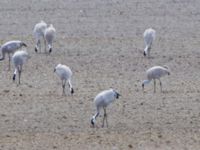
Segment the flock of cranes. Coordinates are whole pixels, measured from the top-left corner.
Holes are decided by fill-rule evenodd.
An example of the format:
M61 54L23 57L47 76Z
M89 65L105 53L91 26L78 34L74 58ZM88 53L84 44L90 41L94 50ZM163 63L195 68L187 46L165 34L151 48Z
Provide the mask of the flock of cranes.
M1 55L0 61L4 60L6 54L8 55L9 63L9 69L10 71L11 54L12 56L12 61L14 66L13 81L17 80L16 79L16 75L18 74L18 84L20 84L20 79L23 65L25 64L30 57L27 52L22 50L17 50L23 47L27 47L27 46L24 42L20 41L9 41L2 45L0 49L1 49ZM41 51L41 46L43 40L44 42L44 46L45 52L46 54L46 44L48 47L48 52L51 53L53 48L52 45L55 38L56 31L52 24L48 25L43 21L41 21L35 25L33 32L35 39L36 42L35 47L35 52ZM96 113L91 119L91 124L94 128L96 123L96 119L99 115L102 108L104 110L104 114L102 126L103 128L105 120L108 128L108 123L106 110L107 106L113 102L121 96L116 90L112 89L111 89L106 90L101 92L95 97L94 102L96 109ZM153 79L154 81L154 92L156 92L156 79L159 80L160 84L161 91L162 93L162 83L160 78L166 75L170 75L170 72L168 67L164 66L155 66L147 70L146 75L147 75L147 79L142 82L142 87L144 91L144 86L151 82ZM62 87L63 91L62 94L65 95L65 91L66 83L69 85L70 93L73 94L74 90L72 85L71 80L73 74L71 70L68 66L62 64L58 64L54 69L54 71L60 78L62 82ZM144 52L144 56L150 57L150 52L154 39L155 41L156 32L154 29L150 28L146 29L143 35L144 39L145 47Z
M96 109L96 113L93 117L92 115L91 124L94 128L96 122L96 118L99 116L100 110L101 109L105 110L104 111L104 115L103 120L102 127L104 127L104 123L106 119L107 128L108 126L107 115L106 111L106 107L117 99L119 98L120 94L113 89L109 89L101 92L95 97L94 101ZM170 75L170 71L168 67L166 66L156 66L152 67L146 71L147 79L142 82L142 88L144 92L144 86L151 82L153 79L154 81L154 92L156 92L156 79L160 81L160 85L161 91L162 93L162 83L160 78L166 75ZM148 29L146 29L143 35L144 39L145 46L144 53L143 51L144 56L150 57L150 52L154 39L155 41L156 32L154 29L150 28Z

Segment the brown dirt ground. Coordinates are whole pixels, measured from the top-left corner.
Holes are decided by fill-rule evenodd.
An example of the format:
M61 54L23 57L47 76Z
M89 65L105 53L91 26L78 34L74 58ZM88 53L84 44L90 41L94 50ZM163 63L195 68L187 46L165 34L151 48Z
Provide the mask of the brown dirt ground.
M200 74L200 53L199 49L200 41L200 0L66 0L0 0L0 43L14 39L24 40L29 46L27 50L32 57L25 66L22 75L22 84L18 85L12 82L12 71L7 71L8 59L0 63L0 150L15 150L86 149L90 150L101 149L115 150L122 149L153 150L175 150L195 150L200 149ZM90 127L90 119L94 112L93 99L98 92L111 87L116 88L123 96L108 108L108 114L109 128L100 128L94 129ZM34 53L34 40L32 34L33 27L40 19L53 24L57 30L57 34L52 55L38 54ZM141 87L141 82L145 77L145 71L155 65L168 65L171 70L171 75L162 79L164 92L160 93L159 86L157 86L157 92L153 94L153 83L147 86L143 94ZM74 96L70 96L69 91L67 96L62 96L61 80L53 73L53 68L58 62L70 66L74 74L72 82L75 90ZM156 28L157 36L151 51L152 58L148 59L142 56L144 44L142 35L145 29L151 27ZM101 126L102 116L97 119L97 126Z

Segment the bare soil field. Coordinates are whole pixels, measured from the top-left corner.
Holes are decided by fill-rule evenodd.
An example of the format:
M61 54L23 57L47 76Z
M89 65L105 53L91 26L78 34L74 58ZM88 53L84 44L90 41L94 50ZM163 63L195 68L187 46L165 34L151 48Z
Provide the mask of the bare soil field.
M100 149L111 150L133 149L138 150L200 150L200 0L65 0L0 0L0 45L9 40L21 40L28 44L26 49L32 57L24 67L20 86L12 81L13 68L8 72L8 58L0 63L0 150L58 150L75 149L96 150ZM123 96L107 108L109 128L101 128L102 116L97 119L97 128L90 128L90 120L95 111L93 99L99 92L111 87L115 89ZM53 24L57 31L53 51L50 55L35 53L34 48L35 43L32 33L34 25L42 19L49 24ZM145 71L154 65L167 65L171 71L171 75L163 78L163 93L161 93L157 81L157 92L153 94L153 82L145 88L145 92L142 91L141 82L146 78ZM62 96L61 80L54 74L53 69L59 62L70 66L73 72L72 82L75 92L72 97L68 91L67 96ZM143 38L143 31L150 26L158 32L151 51L152 58L148 59L143 56L144 43Z

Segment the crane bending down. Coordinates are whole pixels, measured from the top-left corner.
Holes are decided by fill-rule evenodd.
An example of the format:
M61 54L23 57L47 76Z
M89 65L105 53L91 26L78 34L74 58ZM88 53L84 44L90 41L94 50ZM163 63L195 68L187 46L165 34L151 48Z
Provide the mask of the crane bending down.
M53 25L51 23L50 26L47 28L46 29L44 33L44 36L48 46L48 50L50 54L52 51L52 44L55 38L56 31Z
M46 53L46 43L45 36L44 36L46 28L47 28L47 24L43 21L41 21L35 25L34 28L33 32L35 39L36 43L35 48L35 52L38 52L39 49L41 53L41 39L43 39L44 43L45 51Z
M156 31L154 29L150 28L148 29L146 29L143 35L145 44L144 55L145 57L147 55L149 58L150 54L151 47L153 43L153 42L155 39L156 35Z
M18 84L20 84L20 80L22 69L23 64L26 63L26 62L30 57L26 51L16 51L12 57L12 61L15 67L15 70L13 76L13 81L15 81L17 72L18 72L19 79Z
M151 68L146 71L147 76L147 80L144 80L142 83L142 87L144 92L144 87L147 83L148 85L153 79L154 81L154 94L156 91L156 80L157 78L160 82L160 86L161 90L162 93L162 83L160 79L162 77L166 75L170 75L170 72L168 67L164 66L163 67L161 66L155 66Z
M69 86L71 94L75 93L74 92L74 90L71 83L72 72L70 68L68 66L60 64L59 64L54 68L54 72L56 72L56 73L60 78L62 81L62 85L63 91L62 95L66 94L65 93L65 89L66 81L68 81Z
M9 71L10 69L10 65L11 57L10 55L12 54L18 49L24 46L24 47L28 47L27 46L24 42L16 40L12 40L14 41L9 41L2 45L1 48L2 58L1 56L0 61L4 60L5 59L5 55L8 54L9 62Z
M96 114L92 117L91 122L92 126L94 127L96 122L96 118L98 117L100 113L100 109L103 108L104 112L103 123L102 122L102 127L104 127L104 122L106 119L107 128L108 126L107 115L106 111L106 107L111 103L115 101L115 99L116 99L120 98L118 97L121 96L119 93L112 89L108 89L110 90L106 90L101 92L95 97L94 101L96 108Z

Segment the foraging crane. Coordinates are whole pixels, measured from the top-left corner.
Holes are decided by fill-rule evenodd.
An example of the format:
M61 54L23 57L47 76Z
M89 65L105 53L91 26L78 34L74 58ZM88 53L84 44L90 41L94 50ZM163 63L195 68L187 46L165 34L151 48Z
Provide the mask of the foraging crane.
M144 53L143 53L145 57L147 55L149 58L150 54L151 46L152 46L154 39L155 41L156 31L154 29L150 28L148 29L146 29L143 35L144 39L145 45Z
M18 84L20 84L20 80L22 69L22 67L30 57L26 51L16 51L12 57L12 61L15 67L15 70L13 76L13 81L15 81L17 72L18 72L19 79Z
M47 27L47 24L43 21L41 21L35 25L33 32L36 42L35 48L35 52L38 52L39 49L41 53L41 39L45 40L44 41L45 51L46 53L46 41L44 35L45 31Z
M108 126L108 124L106 111L106 107L117 99L120 97L118 96L122 96L119 93L112 89L108 89L110 90L106 90L101 92L95 97L94 101L96 108L96 113L93 117L92 116L91 123L94 128L96 120L96 119L99 115L101 107L102 109L103 107L104 113L103 122L102 127L104 127L104 122L106 119L107 128Z
M144 92L144 87L147 83L148 85L153 79L154 81L154 94L156 91L156 80L157 78L160 82L160 86L161 90L162 93L162 83L160 79L162 77L166 75L170 75L170 71L169 71L168 67L164 66L165 67L159 66L155 66L151 68L146 71L147 76L147 80L144 80L142 83L142 87Z
M12 40L14 41L9 41L2 45L1 48L2 58L1 56L0 61L4 60L5 59L5 55L8 54L9 62L9 71L10 69L10 65L11 57L10 55L12 54L18 49L24 46L24 47L28 47L27 46L24 42L16 40Z
M65 89L66 81L68 81L69 86L71 94L75 93L74 92L74 90L71 83L72 72L70 68L68 66L60 64L59 64L54 68L54 72L56 72L56 73L60 78L62 81L62 85L63 91L62 95L66 94L65 93Z
M51 25L47 28L46 29L44 35L46 41L48 46L48 50L50 54L52 51L52 45L54 38L55 40L55 35L56 31L52 24L49 24Z

